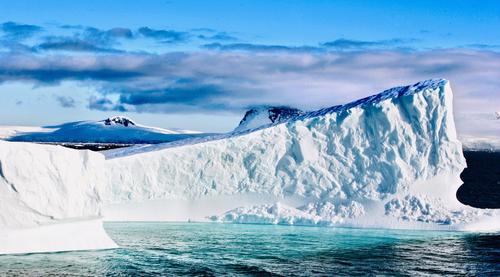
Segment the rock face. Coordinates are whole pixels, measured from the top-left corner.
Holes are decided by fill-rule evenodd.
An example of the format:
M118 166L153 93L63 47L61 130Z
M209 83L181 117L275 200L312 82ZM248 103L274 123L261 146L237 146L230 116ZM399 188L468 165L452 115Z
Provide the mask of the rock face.
M130 126L128 125L133 126L137 124L129 118L128 117L120 116L113 116L115 117L111 117L104 120L105 125L122 125L126 127Z
M265 125L284 122L305 113L299 109L283 106L273 107L267 106L259 107L253 108L247 111L242 119L239 124L234 131L238 132L257 128Z

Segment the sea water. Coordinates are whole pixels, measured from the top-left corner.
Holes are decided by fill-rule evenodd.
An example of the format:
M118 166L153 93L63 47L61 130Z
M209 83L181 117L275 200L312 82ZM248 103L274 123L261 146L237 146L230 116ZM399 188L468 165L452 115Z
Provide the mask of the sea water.
M288 226L198 223L110 222L105 224L105 229L122 248L112 250L67 252L44 254L0 255L0 275L16 276L45 275L104 276L151 275L199 275L203 276L240 275L278 276L347 275L367 274L374 275L445 275L500 276L500 233L475 233L337 228Z

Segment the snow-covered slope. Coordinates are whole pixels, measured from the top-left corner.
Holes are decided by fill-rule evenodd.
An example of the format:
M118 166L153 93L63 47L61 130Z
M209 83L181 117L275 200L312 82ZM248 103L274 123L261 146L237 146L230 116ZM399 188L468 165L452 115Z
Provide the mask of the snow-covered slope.
M461 183L459 175L466 166L460 142L457 138L453 117L452 92L447 80L430 80L410 86L400 87L342 106L337 106L303 114L285 123L267 125L258 129L207 138L181 141L143 148L125 149L108 152L106 167L108 186L103 195L104 201L111 203L165 199L163 210L158 202L154 210L161 220L202 220L208 217L213 220L227 222L306 224L400 228L462 229L471 227L480 217L493 218L487 212L465 207L456 200L455 193ZM111 205L109 209L114 219L120 219L120 207Z
M109 143L142 144L168 142L193 137L202 136L204 135L196 131L182 130L171 130L145 126L137 124L129 118L121 116L117 116L99 121L88 121L72 122L54 126L49 126L44 129L31 132L15 132L5 139L12 141L43 142L64 142L87 143Z
M102 228L100 220L101 204L100 194L98 190L105 180L103 171L104 159L102 155L88 151L76 151L57 146L40 145L28 143L19 143L0 141L0 253L16 253L73 250L84 249L107 248L116 246L107 236Z
M304 113L301 110L294 108L283 106L276 107L268 106L259 107L253 108L247 111L237 127L236 127L234 131L237 132L258 128L262 126L277 123L282 123Z

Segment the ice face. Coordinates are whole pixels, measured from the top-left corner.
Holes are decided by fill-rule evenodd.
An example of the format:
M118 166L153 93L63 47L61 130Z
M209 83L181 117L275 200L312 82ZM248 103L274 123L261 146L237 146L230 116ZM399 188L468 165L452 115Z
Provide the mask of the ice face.
M103 169L104 159L102 155L88 151L74 151L64 147L0 141L0 254L91 249L98 249L116 247L114 243L106 234L102 228L101 221L101 201L99 188L105 181Z

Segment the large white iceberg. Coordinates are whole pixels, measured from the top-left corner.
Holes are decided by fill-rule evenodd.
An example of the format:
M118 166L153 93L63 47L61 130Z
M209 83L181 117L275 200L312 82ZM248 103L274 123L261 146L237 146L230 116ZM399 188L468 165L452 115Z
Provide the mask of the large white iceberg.
M460 142L457 138L453 116L452 90L447 80L431 80L408 86L395 88L355 102L298 115L281 124L268 124L259 128L208 138L188 140L155 146L115 150L107 153L106 171L108 180L102 196L106 203L115 203L106 206L105 213L109 219L120 220L147 218L153 220L210 220L225 222L291 224L366 227L444 229L460 229L495 228L495 212L470 208L457 201L455 194L462 182L459 177L466 165ZM478 221L494 221L478 228Z
M101 228L99 216L103 215L106 220L142 220L203 221L302 225L433 229L474 230L499 229L500 219L495 210L481 210L466 206L457 201L455 194L461 183L459 176L466 165L462 152L462 146L457 138L453 116L452 92L447 80L430 80L410 86L395 88L349 104L296 115L285 121L223 135L199 137L159 145L141 146L105 152L106 161L101 154L25 143L0 142L0 253L50 251L115 247Z

